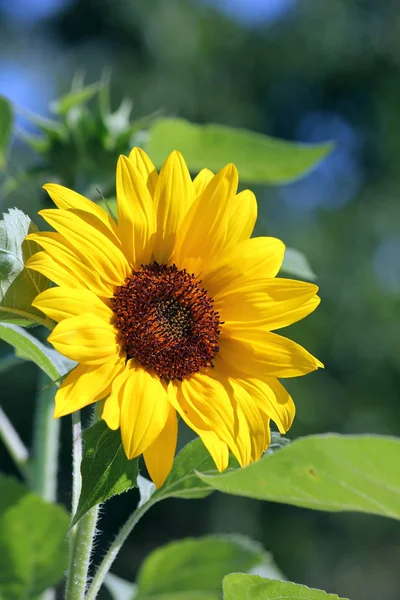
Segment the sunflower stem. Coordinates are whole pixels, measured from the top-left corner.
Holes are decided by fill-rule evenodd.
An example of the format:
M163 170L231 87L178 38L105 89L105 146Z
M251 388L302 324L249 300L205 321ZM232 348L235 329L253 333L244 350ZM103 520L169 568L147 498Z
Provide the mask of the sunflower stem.
M71 530L69 536L69 541L70 547L65 596L65 600L83 600L85 596L89 569L99 510L99 506L95 506L85 514ZM77 411L72 414L72 440L73 456L72 499L71 522L77 512L82 485L82 479L80 470L83 455L82 446L82 431L80 415L80 411Z
M30 487L39 495L47 501L52 502L56 502L57 488L58 454L59 446L60 422L53 417L54 405L54 392L51 387L47 387L48 379L42 372L39 377L39 387L40 391L37 398L37 403L34 427L33 442L33 455L32 476L30 482Z
M139 504L135 510L127 520L120 530L116 537L110 546L102 561L97 569L93 579L85 597L85 600L95 600L109 570L119 552L119 551L131 532L141 518L160 498L153 500L151 499L143 504Z
M65 595L65 600L83 600L85 597L89 568L93 546L99 509L98 505L88 511L78 522L71 532L70 545L70 553Z

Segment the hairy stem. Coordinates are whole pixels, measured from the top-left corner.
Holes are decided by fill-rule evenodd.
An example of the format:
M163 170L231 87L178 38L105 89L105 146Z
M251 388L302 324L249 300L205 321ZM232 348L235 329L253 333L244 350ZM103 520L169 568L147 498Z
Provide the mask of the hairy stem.
M95 600L107 574L119 551L131 532L134 528L140 519L159 499L152 501L151 499L147 502L138 506L120 530L115 539L110 546L104 558L98 568L85 597L85 600Z
M72 529L69 535L70 548L65 597L66 600L83 600L85 596L89 569L99 510L99 506L95 506L84 515ZM72 414L72 442L73 454L72 501L71 520L73 520L77 510L82 486L81 465L83 453L82 442L82 432L80 416L80 412L78 411Z
M74 528L73 534L71 537L71 548L66 587L65 600L83 600L85 596L90 562L98 515L99 507L98 505L91 509L82 517Z

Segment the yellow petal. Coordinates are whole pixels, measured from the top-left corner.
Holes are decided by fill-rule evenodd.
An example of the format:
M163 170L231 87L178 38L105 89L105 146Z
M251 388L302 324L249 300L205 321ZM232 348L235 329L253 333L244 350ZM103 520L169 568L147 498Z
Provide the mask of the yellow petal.
M279 239L270 237L258 237L249 240L243 241L233 247L221 252L216 260L204 263L200 274L204 286L213 298L227 287L250 279L269 278L274 278L281 267L284 255L285 246Z
M121 250L107 237L100 231L98 218L88 213L88 220L83 220L75 210L47 209L38 213L74 247L75 254L82 260L83 264L90 264L97 273L101 273L103 279L114 285L120 285L132 271L127 261Z
M178 428L176 410L170 405L167 420L164 428L152 444L144 451L143 455L147 469L152 480L155 484L157 488L161 487L171 470L173 464L177 442Z
M58 322L70 317L79 315L83 313L90 313L97 316L106 322L110 322L114 313L107 305L94 294L86 288L73 288L65 286L50 288L38 295L32 303L32 305L41 310L45 315Z
M152 238L155 231L156 223L152 197L142 176L127 157L121 155L117 163L116 186L119 230L125 253L132 266L136 267L149 262L152 252Z
M216 374L212 373L212 377L203 373L197 373L183 380L181 384L176 383L178 411L192 429L207 429L213 431L221 441L225 442L243 467L252 461L252 441L249 426L244 414L237 402L234 391L231 386L227 387L224 383L218 379Z
M195 194L195 197L198 197L204 190L208 184L214 176L214 173L208 169L205 168L200 171L193 181L193 185Z
M276 279L242 280L237 283L233 283L214 296L214 308L220 315L221 319L225 324L225 330L229 329L234 331L243 327L261 325L269 330L285 327L303 318L318 306L319 298L315 296L319 288L312 284L294 280L280 278Z
M26 266L35 270L41 272L58 285L65 285L72 287L87 288L99 296L109 298L113 296L115 286L111 284L96 271L95 267L90 264L90 259L84 262L80 256L75 253L66 239L58 233L52 232L41 232L39 233L29 234L26 239L33 240L45 249L47 253L38 253L34 255L27 261ZM48 255L48 261L44 258L43 254Z
M43 186L57 207L61 209L79 209L83 211L88 212L96 216L112 233L114 237L116 237L117 227L113 219L100 206L81 195L63 186L52 183L48 183Z
M167 158L160 172L154 196L154 200L157 217L157 228L156 239L154 249L154 257L157 262L167 264L171 255L175 244L176 233L194 198L194 190L190 175L185 162L180 152L174 151Z
M269 378L263 380L247 377L243 377L237 381L245 389L246 389L253 400L257 405L260 411L275 422L281 434L286 433L291 426L295 415L295 406L291 397L287 391L277 379Z
M106 423L109 428L113 430L119 429L120 425L120 404L118 396L116 394L112 394L107 397L104 403L102 412L101 417ZM121 371L126 367L124 365Z
M188 259L200 259L202 263L206 263L223 248L227 237L228 217L230 210L230 205L235 195L238 182L238 174L234 165L227 165L211 180L202 193L192 205L182 222L177 234L176 247L173 259L181 268L187 266Z
M249 239L254 229L257 217L257 202L254 193L249 190L244 190L235 196L232 201L228 218L228 222L227 237L225 243L226 245L238 243L238 242Z
M180 382L173 382L176 392L174 396L170 395L170 400L182 418L190 428L198 434L212 457L219 471L222 472L227 468L229 460L229 451L227 443L222 441L215 432L208 427L198 414L189 407L182 394ZM179 394L179 402L177 399Z
M65 285L71 287L80 287L84 284L68 269L62 264L53 259L47 252L38 252L30 257L28 261L25 264L26 267L40 273L58 285Z
M48 341L62 354L75 361L92 365L101 364L110 360L115 356L119 354L119 346L117 342L117 333L113 327L105 321L97 316L87 313L77 316L71 317L62 321L57 325L49 336Z
M234 367L238 368L248 375L262 379L266 377L286 378L300 376L315 370L323 365L303 347L288 339L260 328L249 328L229 333L229 338L222 329L220 341L220 355L223 360Z
M144 150L138 147L134 147L129 155L129 159L134 167L143 179L146 184L151 196L154 196L155 189L158 177L158 175L154 165Z
M101 365L79 365L71 371L61 385L55 396L55 410L54 417L57 418L67 415L103 398L109 393L111 385L114 379L120 372L124 365L123 361L118 357L114 357L111 360Z
M209 430L197 430L197 432L214 461L219 472L223 472L228 466L229 460L229 449L227 444L219 439L219 438L213 431Z
M252 462L260 458L270 442L270 418L262 411L260 411L257 404L249 393L236 380L230 379L233 394L237 403L237 411L242 413L242 417L245 423L242 434L244 441L241 446L245 449L245 454L241 457L241 461L242 466L246 466Z
M136 457L149 448L161 433L165 426L169 415L170 407L166 388L157 376L152 375L141 367L128 366L120 381L116 383L116 389L112 388L112 395L117 394L119 399L121 411L121 435L124 449L128 459Z

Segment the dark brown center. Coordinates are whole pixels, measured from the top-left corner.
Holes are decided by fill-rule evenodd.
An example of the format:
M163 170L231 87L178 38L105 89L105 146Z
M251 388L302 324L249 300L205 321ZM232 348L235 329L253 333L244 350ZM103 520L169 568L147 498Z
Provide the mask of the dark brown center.
M179 270L175 264L168 266L154 263L133 271L123 286L118 287L112 300L112 307L116 317L115 324L120 333L122 345L129 359L134 358L144 367L155 371L160 378L181 380L184 376L197 372L202 367L212 366L212 361L219 350L219 339L221 322L218 314L213 307L213 302L197 278L185 270Z

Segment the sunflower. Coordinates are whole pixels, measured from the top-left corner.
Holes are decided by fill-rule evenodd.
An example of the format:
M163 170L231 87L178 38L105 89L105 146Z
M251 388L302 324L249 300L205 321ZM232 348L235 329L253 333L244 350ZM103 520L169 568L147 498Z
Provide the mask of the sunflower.
M112 430L120 429L124 450L129 460L143 454L149 474L157 486L161 486L170 471L176 448L178 415L200 436L220 472L227 467L230 450L242 467L258 459L270 444L270 419L283 434L291 425L295 412L293 400L277 378L297 377L324 366L301 346L271 331L283 328L310 314L319 303L315 284L276 277L283 260L285 245L275 237L250 238L258 215L255 195L248 190L237 193L238 173L231 163L215 174L205 168L192 180L182 155L174 150L158 173L145 151L135 147L128 157L119 157L116 176L117 220L92 201L58 184L44 185L57 208L43 210L39 213L55 231L28 235L44 249L32 256L26 266L43 274L57 285L39 294L32 304L57 323L48 340L59 352L78 363L62 383L55 397L55 417L63 416L102 400L102 417Z

